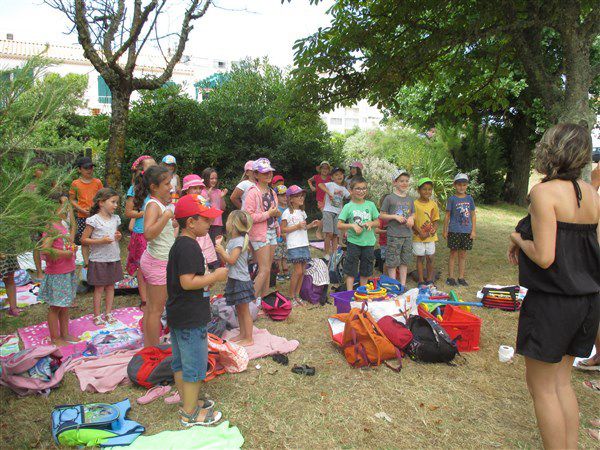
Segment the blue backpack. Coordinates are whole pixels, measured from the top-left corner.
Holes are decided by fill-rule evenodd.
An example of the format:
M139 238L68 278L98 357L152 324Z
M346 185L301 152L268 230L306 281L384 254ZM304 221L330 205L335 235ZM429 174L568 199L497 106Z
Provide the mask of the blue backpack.
M130 445L135 439L145 431L144 427L137 422L127 419L126 416L131 407L129 398L113 404L101 403L96 403L73 405L64 405L56 406L52 412L52 434L56 444L68 446L98 446L102 447Z

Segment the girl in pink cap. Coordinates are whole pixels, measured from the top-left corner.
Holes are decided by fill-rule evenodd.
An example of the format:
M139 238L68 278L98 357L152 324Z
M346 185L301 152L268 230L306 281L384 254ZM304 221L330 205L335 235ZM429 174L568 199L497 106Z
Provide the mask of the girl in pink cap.
M219 184L218 173L214 168L208 167L202 173L202 177L205 181L206 187L202 190L201 195L205 198L209 200L212 206L222 211L226 211L226 204L223 197L228 193L228 189L220 189ZM214 245L216 237L223 234L223 224L222 217L218 216L214 221L210 228L209 232L210 238Z
M243 209L244 203L248 189L256 182L255 175L253 169L254 160L250 160L245 163L244 169L244 174L240 182L236 187L232 193L230 197L231 201L237 209Z

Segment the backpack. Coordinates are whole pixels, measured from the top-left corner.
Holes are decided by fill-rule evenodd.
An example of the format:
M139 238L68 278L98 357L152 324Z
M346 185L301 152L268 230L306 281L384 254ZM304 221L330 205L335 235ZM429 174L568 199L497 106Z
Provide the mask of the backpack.
M283 321L288 317L292 309L292 305L289 299L288 299L278 291L275 291L262 298L261 306L266 315L275 321Z
M448 363L454 359L459 352L455 342L439 324L432 319L419 316L411 316L406 324L413 335L413 340L408 347L406 351L412 359L424 362L437 363Z
M344 257L344 253L342 249L338 249L335 253L333 253L330 259L328 266L330 281L331 284L339 284L344 281L343 266Z
M302 284L300 291L300 297L304 300L309 302L313 304L325 304L327 300L328 294L328 285L324 285L318 286L313 283L313 277L307 274L303 276Z
M208 348L210 352L216 352L216 363L224 369L228 373L238 373L246 370L249 362L249 357L246 349L243 347L235 343L226 341L217 336L209 333L208 336Z
M239 328L239 322L237 316L235 307L227 305L225 297L219 296L211 300L211 312L213 317L219 317L225 321L227 329ZM254 322L257 318L259 309L255 302L250 302L249 305L250 313ZM217 332L212 334L218 334Z
M391 316L385 316L377 321L377 324L380 328L385 336L389 339L392 344L404 353L409 346L413 339L413 334L403 323L395 319Z
M102 331L95 335L87 344L86 348L83 353L83 356L98 356L110 354L118 350L123 350L136 349L141 347L143 343L143 335L138 329L132 328L125 328L125 329L110 331Z
M25 396L35 394L47 394L60 383L64 375L67 366L62 361L62 354L58 347L52 345L47 346L39 346L26 349L12 355L0 362L1 371L0 378L0 385L6 386L15 392L18 396Z
M384 361L396 358L400 361L401 357L400 353L383 333L372 317L363 307L362 309L352 308L349 313L335 315L331 318L336 318L345 322L341 346L344 352L347 362L354 367L377 366L384 362L389 368L393 368ZM393 369L399 371L401 368Z
M137 422L127 419L126 416L131 407L129 398L120 402L112 404L98 403L71 405L60 405L55 407L51 414L52 430L52 435L56 444L66 446L97 446L104 447L129 445L146 430Z
M162 345L157 347L153 346L144 348L134 355L128 364L127 369L127 373L130 380L135 384L146 388L150 388L156 385L163 384L168 384L174 382L173 373L171 368L172 356L172 350L170 345Z

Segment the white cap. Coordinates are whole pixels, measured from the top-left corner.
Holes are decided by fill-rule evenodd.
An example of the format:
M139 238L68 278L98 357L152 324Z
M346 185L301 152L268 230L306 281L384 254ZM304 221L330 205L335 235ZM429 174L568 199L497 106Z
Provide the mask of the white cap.
M405 175L410 176L409 172L406 170L402 168L400 168L393 172L392 178L392 182L393 182L398 179L401 175Z
M460 181L464 181L468 182L469 180L469 178L467 174L463 173L458 173L454 178L454 182Z

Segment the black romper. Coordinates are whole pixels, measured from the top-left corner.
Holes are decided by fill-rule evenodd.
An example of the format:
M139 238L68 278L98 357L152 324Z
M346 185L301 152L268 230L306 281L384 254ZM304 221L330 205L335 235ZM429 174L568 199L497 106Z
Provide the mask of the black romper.
M517 339L517 353L538 360L550 363L559 363L564 355L579 357L588 357L592 350L600 321L600 249L597 236L597 224L582 224L557 222L557 228L555 260L549 268L543 269L527 257L523 251L519 251L519 283L529 289L520 310ZM530 215L519 221L516 230L526 240L533 240ZM578 185L574 180L578 206L581 199L581 193Z

